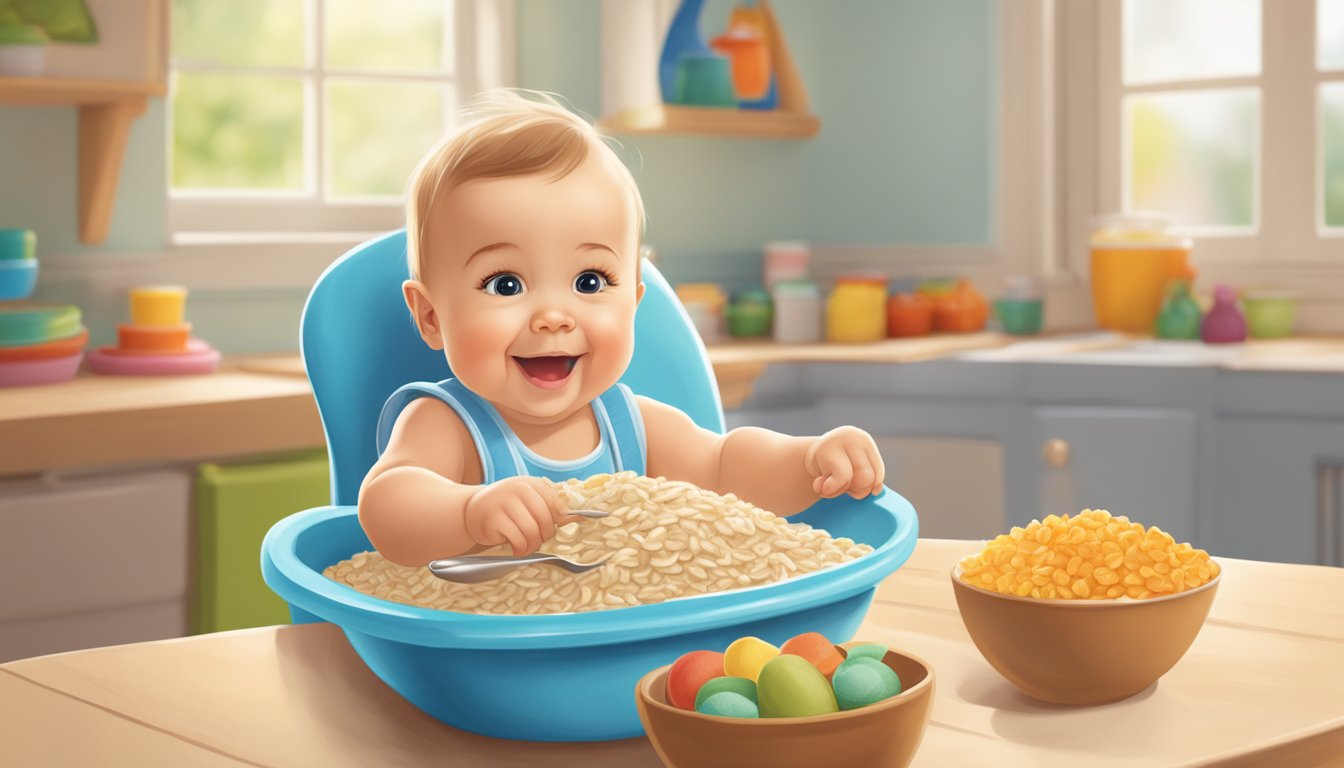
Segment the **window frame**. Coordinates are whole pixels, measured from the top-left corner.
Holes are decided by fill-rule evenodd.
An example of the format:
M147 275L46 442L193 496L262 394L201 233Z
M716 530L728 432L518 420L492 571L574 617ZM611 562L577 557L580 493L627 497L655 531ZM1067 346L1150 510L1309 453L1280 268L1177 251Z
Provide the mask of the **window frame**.
M1260 88L1255 235L1237 235L1193 228L1195 260L1202 276L1243 285L1260 282L1300 289L1308 298L1344 295L1344 283L1337 288L1330 284L1344 277L1344 227L1324 227L1323 148L1319 94L1323 83L1344 81L1344 71L1322 72L1316 68L1316 0L1261 0L1261 71L1259 75L1122 85L1123 0L1070 0L1056 5L1061 21L1056 44L1063 75L1058 84L1061 132L1061 242L1068 243L1065 263L1078 275L1088 274L1090 221L1094 215L1122 210L1123 98L1127 94L1249 86ZM1322 284L1322 275L1333 276Z
M445 102L445 122L474 94L489 88L515 84L515 0L448 0L452 17L444 22L453 32L453 63L449 72L438 74L326 69L322 28L326 0L304 0L310 58L302 67L229 67L170 58L168 64L170 91L165 110L165 170L166 240L171 247L207 246L213 250L242 245L270 244L280 247L316 243L355 244L369 237L404 225L404 197L400 195L383 200L324 200L323 180L328 170L323 136L325 85L328 81L434 82L451 89ZM305 100L304 151L309 168L305 189L297 192L201 191L173 192L171 185L171 155L173 142L171 74L178 70L196 72L240 72L303 77Z

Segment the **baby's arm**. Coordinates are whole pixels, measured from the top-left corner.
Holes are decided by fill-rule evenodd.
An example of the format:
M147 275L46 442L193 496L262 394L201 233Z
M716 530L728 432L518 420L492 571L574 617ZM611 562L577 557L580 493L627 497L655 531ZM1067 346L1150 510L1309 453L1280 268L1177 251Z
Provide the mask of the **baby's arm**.
M755 427L742 427L721 435L699 427L682 411L649 398L638 397L648 445L648 475L687 481L722 494L730 493L779 515L791 515L808 507L822 497L832 498L845 492L859 499L881 490L885 470L874 442L866 432L854 427L842 427L817 437L794 437Z
M422 397L409 404L397 418L387 448L365 478L359 496L359 520L374 547L387 559L408 566L422 566L433 560L472 552L498 544L509 543L516 554L533 551L554 534L555 526L568 521L563 503L543 479L522 477L508 478L483 487L472 440L462 420L445 403Z

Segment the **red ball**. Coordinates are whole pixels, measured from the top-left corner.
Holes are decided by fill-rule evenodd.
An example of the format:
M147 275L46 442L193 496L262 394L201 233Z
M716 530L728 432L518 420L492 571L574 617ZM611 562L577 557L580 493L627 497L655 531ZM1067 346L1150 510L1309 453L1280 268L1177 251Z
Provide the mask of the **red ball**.
M672 665L667 676L666 697L671 705L678 708L694 711L696 697L701 686L711 679L725 675L724 666L724 654L720 652L700 650L688 653L677 659Z

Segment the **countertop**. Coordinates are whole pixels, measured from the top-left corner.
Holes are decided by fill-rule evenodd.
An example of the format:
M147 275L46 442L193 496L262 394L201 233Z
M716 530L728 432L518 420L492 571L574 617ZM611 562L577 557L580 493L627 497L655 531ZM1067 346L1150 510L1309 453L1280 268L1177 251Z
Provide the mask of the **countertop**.
M325 434L298 354L227 359L218 372L204 376L152 377L96 376L84 373L69 383L0 389L0 477L67 468L154 462L231 458L323 446ZM950 358L977 362L1101 364L1169 366L1211 366L1232 371L1344 373L1344 339L1318 338L1252 342L1229 347L1208 347L1198 343L1156 342L1100 332L1025 339L992 332L887 340L870 344L824 344L778 345L768 341L733 341L708 347L725 408L735 408L746 400L766 366L777 363L853 363L898 364Z
M1025 697L989 667L972 644L959 618L949 581L952 565L981 542L921 539L908 563L883 582L856 638L886 643L929 660L937 676L931 721L914 766L982 765L1038 767L1204 765L1338 765L1344 750L1344 625L1344 569L1223 559L1223 581L1207 622L1183 660L1153 686L1130 699L1104 706L1076 708L1039 703ZM68 653L0 664L0 744L14 765L364 766L459 765L652 768L660 763L645 738L593 744L538 744L496 740L457 731L422 714L385 686L362 664L338 629L328 623L255 629Z

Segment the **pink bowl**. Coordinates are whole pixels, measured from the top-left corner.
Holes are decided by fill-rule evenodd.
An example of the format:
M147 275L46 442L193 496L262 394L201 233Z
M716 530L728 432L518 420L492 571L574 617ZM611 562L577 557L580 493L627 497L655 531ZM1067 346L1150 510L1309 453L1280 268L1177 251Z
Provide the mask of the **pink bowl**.
M34 360L0 362L0 387L27 386L70 381L75 375L85 354L81 353L62 357Z

